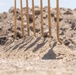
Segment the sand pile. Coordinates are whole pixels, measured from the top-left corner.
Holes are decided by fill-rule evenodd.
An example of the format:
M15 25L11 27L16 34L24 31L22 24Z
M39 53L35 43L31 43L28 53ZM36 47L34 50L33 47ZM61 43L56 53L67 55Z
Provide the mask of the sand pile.
M28 37L24 40L20 39L22 40L16 40L14 41L10 44L11 43L7 44L6 42L6 46L5 44L0 51L0 57L4 59L6 58L9 59L7 58L14 59L25 59L30 60L28 59L33 60L42 59L46 60L51 59L59 59L68 58L66 59L71 58L75 58L76 56L76 52L74 51L73 51L67 47L63 44L62 45L58 44L55 40L48 38L45 39L40 37L37 38L33 37Z
M25 33L25 39L20 39L22 38L21 25L21 18L20 11L21 10L17 9L17 30L18 28L17 33L17 40L14 40L14 11L13 7L11 8L10 8L8 12L6 12L0 13L0 46L1 48L0 53L0 57L5 58L16 58L33 59L63 59L65 57L71 57L71 55L73 56L72 54L74 53L75 56L75 53L70 50L76 50L76 21L75 23L76 19L76 14L75 16L76 10L67 9L63 8L60 8L60 16L59 20L60 24L60 39L61 39L63 43L62 45L58 45L56 39L57 41L56 36L56 9L52 9L50 16L52 16L52 34L53 38L49 38L48 35L49 30L48 29L48 14L47 7L44 7L43 10L44 29L44 33L45 37L43 38L41 38L41 31L40 14L40 9L39 7L35 7L35 19L36 29L36 33L37 37L33 37L33 25L32 12L30 8L29 9L30 13L29 14L30 32L30 36L26 36L27 34L27 26L26 13L25 9L27 8L23 8L24 27Z
M30 34L30 36L26 36L27 34L27 27L26 12L25 8L23 8L24 22L25 37L26 38L22 39L21 24L21 18L20 11L21 10L17 9L17 38L15 41L14 36L14 9L13 7L8 10L10 11L6 12L0 13L0 75L31 75L40 75L38 74L47 75L75 75L76 73L76 9L74 10L62 8L60 8L60 16L59 20L60 24L60 38L62 42L62 44L60 44L57 42L56 33L56 10L54 7L52 10L50 16L52 16L52 34L53 38L49 38L48 35L48 19L47 21L48 16L48 12L47 7L44 7L43 10L44 29L45 33L44 31L45 36L43 39L41 36L41 31L40 14L40 8L36 6L35 9L35 15L36 33L36 37L33 36L33 25L32 12L30 8L29 9L30 13L29 14Z

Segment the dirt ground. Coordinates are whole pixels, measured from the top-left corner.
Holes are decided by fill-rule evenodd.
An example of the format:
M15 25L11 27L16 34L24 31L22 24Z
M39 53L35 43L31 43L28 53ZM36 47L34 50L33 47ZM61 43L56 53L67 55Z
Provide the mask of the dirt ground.
M33 39L31 42L21 49L19 51L19 48L15 49L17 50L12 51L13 48L11 49L7 51L6 52L7 46L4 51L2 46L2 49L0 51L0 75L31 75L29 74L34 75L40 75L38 74L47 75L75 75L76 73L76 51L73 51L71 50L63 44L61 45L57 43L55 45L55 42L53 41L49 43L50 40L44 40L48 42L46 43L45 44L45 45L40 48L42 49L38 49L36 48L37 51L35 52L33 52L34 48L38 45L35 44L34 46L30 47L29 46L32 43L37 40L39 39ZM43 43L41 38L38 43L39 44L41 44L38 47ZM25 43L22 43L19 47L26 43L28 42L23 42ZM29 47L27 51L24 52L25 49L27 49L27 47ZM22 42L21 40L19 41L18 39L18 45L20 41L21 42ZM15 43L17 44L17 40ZM12 46L14 47L16 45Z
M0 59L0 75L31 75L29 74L34 75L40 75L38 74L47 75L75 75L76 73L76 59L72 60L74 59L71 59L66 61L65 59L63 60L64 59L60 60L32 60L28 61L30 60L27 61L23 59L24 60L20 60L19 58L19 60L5 59Z
M34 31L33 28L33 21L31 8L29 8L29 18L30 32L30 36L27 36L28 30L27 31L27 26L26 11L25 13L26 8L23 9L24 27L25 38L23 40L22 37L21 20L20 10L18 8L17 11L17 39L14 39L14 9L12 8L10 8L8 12L6 12L0 13L0 75L40 75L38 74L47 75L76 75L76 9L73 10L64 8L60 8L59 19L60 28L59 35L60 39L62 42L62 44L59 44L58 40L57 42L56 27L56 8L52 8L51 11L51 15L50 13L52 24L51 23L52 33L52 38L49 38L48 20L48 11L47 7L44 7L43 10L43 18L44 38L41 37L41 24L40 13L40 9L39 7L35 7L35 17L36 33L36 37L33 36Z

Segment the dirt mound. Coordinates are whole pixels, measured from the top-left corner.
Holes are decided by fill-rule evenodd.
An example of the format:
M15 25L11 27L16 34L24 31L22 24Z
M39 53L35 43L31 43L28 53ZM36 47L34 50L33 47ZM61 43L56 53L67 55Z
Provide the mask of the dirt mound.
M45 39L41 38L41 31L40 14L40 9L39 7L35 7L35 18L36 32L37 36L36 38L32 36L34 31L33 30L33 25L32 20L33 22L32 16L32 12L30 8L29 9L30 13L29 11L29 16L30 32L30 36L28 37L26 37L27 33L27 26L26 13L25 9L27 8L23 8L24 27L25 33L25 39L20 39L22 38L21 25L21 17L19 9L17 9L17 40L14 40L14 11L13 7L9 9L9 12L0 13L0 45L2 50L0 50L0 56L4 58L17 58L34 59L62 59L62 58L71 56L71 52L73 52L70 50L76 50L76 21L75 23L76 19L76 14L75 16L76 11L74 10L62 8L60 8L60 16L59 20L60 24L60 39L61 39L63 43L62 45L58 45L56 41L56 10L54 9L52 9L50 17L51 16L52 16L51 21L52 19L52 34L53 38L52 39L48 37L49 30L48 29L48 20L47 22L48 14L47 7L44 7L43 13L44 29L45 33L44 31Z
M55 40L48 38L45 39L40 37L36 38L31 36L32 37L26 37L26 39L24 40L20 39L22 40L17 40L13 41L10 45L10 43L6 43L6 45L2 46L2 50L0 52L0 57L6 59L4 58L17 59L29 59L27 60L31 59L29 60L34 59L32 60L36 59L34 60L41 59L47 60L50 59L55 59L53 60L57 59L72 58L76 57L75 50L74 52L64 45L65 44L59 45Z
M9 10L9 12L6 12L0 13L0 75L31 75L40 75L38 74L47 75L75 75L76 73L76 10L67 9L63 8L60 8L60 16L59 20L60 24L60 33L59 33L62 44L60 44L57 42L56 33L56 8L52 9L50 16L52 16L51 21L52 19L52 34L53 38L49 38L48 35L49 35L48 26L48 11L47 7L44 7L43 10L44 32L45 36L43 39L41 36L41 29L40 12L40 8L36 6L35 9L35 16L36 34L38 36L34 37L33 34L33 25L32 12L30 8L29 9L29 16L30 32L30 36L27 36L27 26L26 11L25 9L27 8L23 8L24 27L25 37L24 39L22 39L21 18L20 11L21 10L17 9L17 38L15 41L14 36L14 9L12 6Z
M62 8L60 8L60 20L59 18L60 24L60 37L64 44L73 50L76 50L76 21L75 23L76 19L76 14L75 16L76 11L74 10ZM9 10L9 12L6 12L0 13L0 37L4 36L3 37L3 38L6 37L8 41L10 39L13 40L14 38L14 26L13 28L14 24L14 10L12 6ZM35 17L35 21L37 36L41 36L41 30L40 15L40 8L36 6L35 9L35 14L36 12ZM43 19L44 23L43 22L44 26L44 33L45 37L48 37L48 31L49 33L48 27L48 23L47 18L48 20L48 14L47 7L44 7L43 15ZM52 20L51 18L52 22L52 34L54 39L56 39L56 33L55 35L56 31L56 10L54 9L52 9L51 12ZM21 17L19 9L17 9L17 30L18 28L17 33L17 39L21 39L22 38L21 25ZM33 21L32 16L32 12L30 8L29 9L29 15L30 31L30 36L33 35L33 23L32 23ZM24 26L25 28L24 29L26 34L24 35L27 35L27 24L26 15L26 11L25 9L27 8L23 8ZM6 40L3 39L5 42ZM2 40L2 38L0 39Z

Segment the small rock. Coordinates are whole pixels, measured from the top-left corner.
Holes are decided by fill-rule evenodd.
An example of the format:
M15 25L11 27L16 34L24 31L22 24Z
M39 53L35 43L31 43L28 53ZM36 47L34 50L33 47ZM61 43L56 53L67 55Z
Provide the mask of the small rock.
M11 7L9 10L10 13L14 12L14 7Z
M4 45L6 43L7 39L7 37L5 36L0 36L0 45Z
M51 17L54 17L54 13L51 13Z
M48 29L44 29L44 37L48 37L49 35L49 30Z
M21 15L18 15L17 18L17 20L21 20Z
M33 22L33 20L32 13L29 13L29 23Z
M14 33L10 33L9 32L8 37L13 37Z
M36 27L36 31L37 33L41 30L40 29L39 27ZM34 31L33 26L30 26L30 30L33 31Z
M20 40L22 38L22 34L21 31L19 31L17 32L17 36Z
M76 25L74 21L71 25L71 29L74 30L76 27Z
M0 25L0 29L1 31L3 27Z
M7 17L7 13L5 12L3 12L3 18L6 19Z
M69 40L65 40L64 43L64 44L68 46L70 43L70 41Z
M59 35L64 35L64 32L62 30Z
M72 12L68 10L69 11L67 11L64 13L62 14L67 15L73 15L73 13Z
M64 19L62 17L59 17L59 22L60 22ZM56 22L57 17L54 17L54 21Z
M40 8L35 6L34 11L35 11L35 15L39 15L40 13Z
M46 13L43 14L43 19L46 19L48 16L48 14Z
M13 13L14 15L14 7L12 7L9 9L9 13ZM17 16L20 15L20 10L18 9L16 9Z

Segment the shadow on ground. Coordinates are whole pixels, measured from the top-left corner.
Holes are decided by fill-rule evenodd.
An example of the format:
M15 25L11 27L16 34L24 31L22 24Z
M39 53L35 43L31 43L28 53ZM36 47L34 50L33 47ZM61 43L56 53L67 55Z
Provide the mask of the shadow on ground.
M52 47L42 58L42 59L47 60L52 59L56 59L56 55L53 51L53 48L56 46L57 42L54 42L54 43Z
M41 38L39 36L35 41L28 46L24 51L26 51L34 46Z

